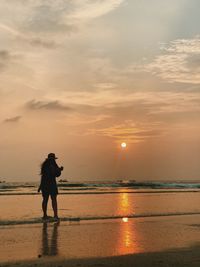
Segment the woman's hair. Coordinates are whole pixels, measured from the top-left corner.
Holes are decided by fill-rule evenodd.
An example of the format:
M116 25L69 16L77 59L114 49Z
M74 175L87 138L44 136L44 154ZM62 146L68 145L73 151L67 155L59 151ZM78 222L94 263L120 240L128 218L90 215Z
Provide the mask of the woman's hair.
M41 169L40 174L43 175L45 174L46 170L49 166L50 164L48 163L50 163L49 159L46 159L41 165Z
M49 158L45 159L45 160L41 165L41 169L40 173L41 175L45 175L47 173L50 166L50 165L55 164L57 167L57 165L54 159L50 159Z

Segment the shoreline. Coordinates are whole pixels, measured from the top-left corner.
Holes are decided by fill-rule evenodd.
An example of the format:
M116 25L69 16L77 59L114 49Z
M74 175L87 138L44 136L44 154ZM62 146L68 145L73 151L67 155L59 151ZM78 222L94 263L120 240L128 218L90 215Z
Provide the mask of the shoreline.
M0 220L0 227L4 227L25 225L34 225L46 223L53 223L60 222L58 223L65 222L67 223L74 222L86 223L91 221L95 223L106 221L113 221L120 222L118 221L125 219L123 218L130 219L140 219L166 217L190 216L195 215L200 215L200 211L196 211L198 212L187 212L165 213L145 214L138 214L122 216L123 215L109 216L98 216L100 217L95 216L89 217L91 216L77 217L62 217L58 219L60 220L55 220L54 217L49 216L49 219L45 220L39 217L40 218L36 218L25 220L6 220L4 221Z

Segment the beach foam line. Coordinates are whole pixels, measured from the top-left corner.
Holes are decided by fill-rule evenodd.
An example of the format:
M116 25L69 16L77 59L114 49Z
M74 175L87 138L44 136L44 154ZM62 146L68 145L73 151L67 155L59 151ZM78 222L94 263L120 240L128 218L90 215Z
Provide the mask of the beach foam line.
M166 193L164 194L177 193L200 193L200 190L179 190L181 189L173 190L151 190L153 191L142 190L138 189L137 191L106 191L98 192L100 191L94 192L59 192L59 195L95 195L100 194L98 195L105 194L124 194L122 193L131 194L159 194ZM20 196L28 195L26 196L37 195L41 195L40 193L34 192L8 192L4 193L0 192L0 197L3 196Z
M126 218L130 219L139 218L144 218L161 217L180 216L199 215L200 215L200 211L198 212L194 212L166 213L145 214L137 214L129 215L103 216L94 216L74 217L64 217L60 218L61 223L62 222L73 222L90 221L109 220L113 220ZM35 218L24 220L0 220L0 226L22 225L29 224L40 224L46 222L56 222L56 220L52 217L45 221L41 218Z

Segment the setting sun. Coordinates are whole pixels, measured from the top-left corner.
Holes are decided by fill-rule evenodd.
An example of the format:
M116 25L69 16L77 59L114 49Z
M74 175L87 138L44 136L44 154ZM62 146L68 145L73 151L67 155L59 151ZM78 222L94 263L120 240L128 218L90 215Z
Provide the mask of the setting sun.
M127 146L127 145L124 141L122 144L121 142L121 147L124 148L128 147Z

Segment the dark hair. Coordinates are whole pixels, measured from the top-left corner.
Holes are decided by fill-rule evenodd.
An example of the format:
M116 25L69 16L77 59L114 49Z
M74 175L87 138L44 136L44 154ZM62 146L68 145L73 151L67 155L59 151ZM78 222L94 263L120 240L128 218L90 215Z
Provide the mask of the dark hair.
M45 160L41 165L41 169L40 173L41 175L45 175L47 173L50 166L50 165L55 164L56 167L57 165L55 161L56 160L52 158L49 158L45 159Z
M50 165L50 161L51 160L47 159L41 164L41 170L40 174L43 175L45 174L46 170Z

